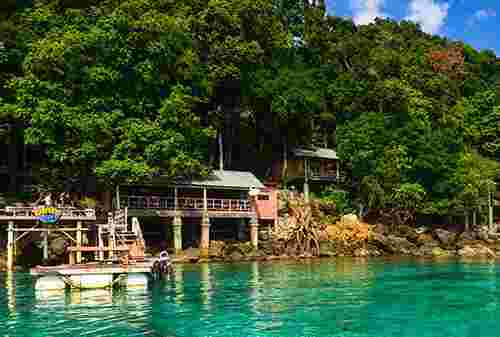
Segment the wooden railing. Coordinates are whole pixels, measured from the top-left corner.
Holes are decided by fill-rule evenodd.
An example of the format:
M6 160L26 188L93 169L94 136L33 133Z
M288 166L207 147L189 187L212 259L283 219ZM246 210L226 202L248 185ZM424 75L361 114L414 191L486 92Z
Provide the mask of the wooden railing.
M174 198L149 196L130 196L121 199L121 204L123 207L127 207L131 209L160 209L175 210L175 202ZM207 198L207 210L230 211L243 211L248 212L251 208L250 201L247 199L221 199ZM179 210L203 210L204 207L203 202L203 198L178 198L177 201Z
M69 207L65 208L57 208L56 206L57 212L62 217L78 218L85 217L89 217L94 218L96 215L94 209L78 209ZM37 207L16 207L8 206L1 210L3 214L7 216L20 217L31 217L35 216L34 211Z

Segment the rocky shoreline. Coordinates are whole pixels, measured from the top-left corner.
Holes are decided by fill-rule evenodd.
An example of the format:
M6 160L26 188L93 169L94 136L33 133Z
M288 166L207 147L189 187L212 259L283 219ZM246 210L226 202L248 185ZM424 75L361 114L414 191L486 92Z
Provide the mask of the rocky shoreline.
M397 257L436 258L494 259L500 256L500 238L489 234L486 227L478 227L475 231L465 232L455 232L440 228L414 228L406 226L400 226L394 231L390 231L386 226L376 225L366 242L354 244L343 244L333 241L320 241L320 253L318 257L306 254L300 255L293 254L294 248L284 247L282 242L274 242L270 240L261 240L259 250L253 250L249 242L232 242L212 241L208 258L200 258L198 250L191 248L183 252L183 254L174 258L174 262L226 262L249 261L267 261L272 260L335 257Z
M495 260L500 257L500 237L489 233L487 227L477 227L474 231L464 232L456 232L441 228L415 228L407 226L399 226L394 230L390 230L386 225L374 225L367 241L363 242L345 244L332 240L325 240L320 242L320 254L316 256L309 254L295 255L295 247L288 247L281 241L273 241L267 233L260 233L259 250L254 250L250 242L228 241L211 241L208 258L201 258L197 248L189 248L173 258L175 263L231 262L250 261L263 261L320 258L351 257L370 258L381 257L398 258L403 257L426 258L452 258L490 260ZM0 271L6 271L6 256L0 252Z

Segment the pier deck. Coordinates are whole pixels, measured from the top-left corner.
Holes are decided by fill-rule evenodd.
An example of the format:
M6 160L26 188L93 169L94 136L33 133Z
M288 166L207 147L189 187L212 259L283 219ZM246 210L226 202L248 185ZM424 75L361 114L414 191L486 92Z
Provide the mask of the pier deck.
M50 267L38 266L30 269L30 274L34 276L40 276L57 273L58 274L67 276L71 275L94 274L111 274L134 273L147 273L151 272L153 262L145 262L141 263L136 263L128 265L112 264L83 264L51 266Z

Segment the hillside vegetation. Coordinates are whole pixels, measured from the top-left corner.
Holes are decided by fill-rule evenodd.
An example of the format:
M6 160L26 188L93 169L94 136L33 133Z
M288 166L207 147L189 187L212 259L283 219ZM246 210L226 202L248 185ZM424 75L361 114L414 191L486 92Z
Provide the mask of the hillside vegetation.
M476 50L465 44L426 34L414 23L383 20L364 26L355 26L350 20L326 15L323 6L304 8L303 1L281 0L46 0L20 1L9 0L1 3L0 38L0 117L3 124L23 126L15 129L27 144L44 145L44 159L41 163L39 183L47 188L60 188L72 177L96 176L103 182L114 184L124 180L139 180L158 173L173 177L205 174L216 164L218 133L223 136L226 168L251 170L263 179L269 172L270 161L295 145L335 146L343 162L349 188L353 188L358 199L373 209L405 209L403 216L411 219L413 210L431 213L480 208L486 204L487 192L499 172L500 146L500 63L493 52ZM3 131L2 142L14 136Z

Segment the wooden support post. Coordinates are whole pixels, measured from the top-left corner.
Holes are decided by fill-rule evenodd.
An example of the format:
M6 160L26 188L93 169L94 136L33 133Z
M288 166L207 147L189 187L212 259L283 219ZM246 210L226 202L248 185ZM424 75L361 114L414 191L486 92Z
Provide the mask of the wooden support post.
M82 223L81 221L77 221L77 224L76 241L78 251L76 253L76 263L78 264L82 262L82 253L80 249L81 249L82 239Z
M174 186L174 216L172 224L173 235L174 247L174 253L177 254L181 253L182 249L182 219L178 209L178 188Z
M200 256L203 257L208 257L209 250L210 244L210 220L207 213L204 212L202 219L201 226L201 230L200 251Z
M115 229L114 218L113 220L113 226L109 229L108 242L108 249L109 247L108 253L108 257L109 259L113 259L114 255L114 249L116 248L115 244L116 242L115 235Z
M250 225L249 223L250 231L250 237L251 243L253 248L256 249L258 248L258 223L257 219L255 215L251 215L253 216L250 219Z
M207 194L207 190L205 186L203 189L203 212L201 225L201 229L200 252L200 257L208 257L208 255L210 244L210 220L208 215Z
M98 226L98 245L99 249L98 256L99 261L103 261L104 259L104 250L103 252L104 247L102 235L102 230L100 226Z
M46 260L47 260L49 256L48 251L48 228L45 228L45 231L42 232L43 240L43 259Z
M475 210L473 210L472 217L472 224L474 228L477 226L477 211Z
M206 213L208 212L207 195L207 189L205 186L203 189L203 212Z
M12 271L14 267L14 251L15 241L14 232L14 222L9 220L8 225L8 232L7 257L7 267L9 271Z
M178 254L182 252L182 219L179 214L176 213L173 220L173 224L172 226L173 230L174 248L175 254Z
M258 191L253 189L253 190L249 191L249 196L251 208L251 215L249 223L250 231L250 237L251 243L253 248L256 249L258 248L258 227L259 227L257 215L257 205Z
M304 184L303 189L305 202L308 203L309 201L309 180L308 182L309 174L308 159L306 158L304 158Z
M75 252L71 252L73 251L69 252L69 264L71 265L75 264Z
M469 226L470 228L469 223L469 214L470 213L466 212L465 217L465 230L467 233L470 229Z

